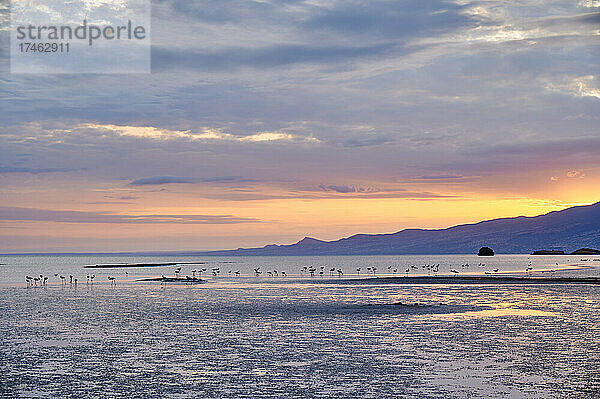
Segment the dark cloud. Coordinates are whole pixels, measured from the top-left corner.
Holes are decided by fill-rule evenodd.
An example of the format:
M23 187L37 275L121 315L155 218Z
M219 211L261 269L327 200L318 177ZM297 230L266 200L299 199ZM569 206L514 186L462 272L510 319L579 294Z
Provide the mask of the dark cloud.
M324 191L333 191L339 193L359 193L372 192L374 189L367 187L356 186L340 185L324 185L322 184L318 187Z
M361 58L378 56L379 57L409 53L422 47L402 47L395 43L385 43L360 46L322 45L297 45L279 44L254 49L246 48L226 48L216 51L210 51L200 52L187 49L176 50L171 47L152 46L152 70L156 72L176 68L186 67L201 71L229 71L244 67L257 68L269 68L285 66L295 64L326 64L346 62Z
M289 0L277 2L264 2L241 0L200 1L186 0L154 0L153 5L161 5L167 7L181 17L190 18L209 24L220 25L258 19L262 20L267 19L274 19L284 11L286 6L296 3L300 3L300 0Z
M598 24L600 24L600 12L597 12L593 13L589 13L576 17L577 21L583 23L595 25L597 27Z
M127 215L104 212L97 212L50 210L34 208L8 207L0 207L0 220L7 221L39 221L69 223L94 223L117 224L233 224L258 222L261 220L250 218L241 218L230 215L187 215L173 214Z
M374 146L387 143L393 142L395 140L392 138L387 136L381 135L364 134L362 135L351 136L344 139L341 144L345 147L361 147Z
M20 167L0 166L0 174L17 173L30 173L32 174L51 173L70 172L75 171L84 170L80 168L40 168Z
M130 182L129 185L136 186L152 185L173 184L190 184L197 183L197 179L191 178L172 176L153 176L149 177L137 179Z
M340 32L346 35L362 35L369 34L376 37L392 37L397 40L404 41L416 37L430 36L448 32L461 27L472 26L486 22L481 18L470 16L463 12L469 5L460 5L447 1L378 0L366 2L358 0L339 1L332 7L320 7L303 24L306 29Z

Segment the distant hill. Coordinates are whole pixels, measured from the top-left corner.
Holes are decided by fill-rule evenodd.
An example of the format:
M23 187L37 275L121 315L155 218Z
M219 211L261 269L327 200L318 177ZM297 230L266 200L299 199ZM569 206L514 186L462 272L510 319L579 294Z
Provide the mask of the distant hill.
M359 234L333 241L323 241L307 237L294 244L288 245L270 245L260 248L241 248L233 250L202 252L197 254L234 256L240 255L375 255L410 254L475 254L483 246L491 247L496 253L531 253L536 250L557 249L568 253L580 248L600 248L600 202L591 205L573 207L533 217L519 217L488 220L473 224L458 225L450 228L433 230L419 229L406 229L392 234Z

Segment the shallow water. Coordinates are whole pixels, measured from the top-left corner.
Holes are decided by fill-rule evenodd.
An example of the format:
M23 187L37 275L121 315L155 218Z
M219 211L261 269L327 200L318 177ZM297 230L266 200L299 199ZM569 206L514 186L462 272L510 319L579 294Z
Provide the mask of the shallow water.
M320 283L318 278L263 279L251 276L210 278L206 284L189 285L134 282L136 276L170 274L175 268L131 269L126 276L122 270L93 270L99 275L93 285L86 284L83 264L115 262L110 260L51 257L2 257L0 263L13 263L2 267L0 295L0 397L168 397L325 397L410 398L517 397L536 398L559 397L594 397L600 389L600 287L588 285L420 285ZM325 258L207 259L211 262L233 261L249 275L255 266L269 271L275 266L290 273L307 263L333 265L349 270L357 265L379 265L381 271L387 262L416 262L399 257ZM48 287L25 288L22 277L26 274L50 276ZM598 275L598 269L590 258L589 268L555 272L562 275ZM79 285L61 284L53 272L79 275ZM516 258L494 259L506 269ZM119 277L115 287L102 277L109 274ZM429 257L425 263L441 263L440 257ZM552 265L554 259L546 258L540 262ZM182 266L186 275L194 266Z

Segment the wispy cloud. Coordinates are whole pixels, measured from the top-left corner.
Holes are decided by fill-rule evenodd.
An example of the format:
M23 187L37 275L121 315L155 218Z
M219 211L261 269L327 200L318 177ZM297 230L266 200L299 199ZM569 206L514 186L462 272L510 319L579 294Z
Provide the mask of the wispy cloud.
M466 176L458 175L446 174L443 174L439 175L425 175L414 178L413 180L453 180L464 179L465 177Z
M593 75L587 75L576 77L566 78L556 81L556 79L547 83L545 87L548 90L571 95L577 97L591 97L600 99L600 88L596 87L597 83L595 84L597 78Z
M185 184L208 183L241 183L252 182L256 180L235 176L212 177L206 178L182 177L174 176L152 176L134 180L129 183L129 185L134 186L159 185L168 184Z
M164 129L151 126L135 126L106 124L84 123L77 126L79 128L91 129L101 131L106 131L111 132L119 136L127 136L160 141L177 140L202 141L227 141L244 143L245 142L295 142L316 143L320 142L317 138L308 136L304 137L291 134L280 131L264 131L248 135L235 135L224 132L220 129L210 128L205 127L196 132L191 130L176 130Z
M259 222L259 219L249 218L241 218L230 215L170 214L148 214L132 215L103 212L95 212L64 210L52 210L33 208L11 207L0 207L0 220L7 221L38 221L68 223L77 223L94 224L98 223L111 224L227 224L250 223Z

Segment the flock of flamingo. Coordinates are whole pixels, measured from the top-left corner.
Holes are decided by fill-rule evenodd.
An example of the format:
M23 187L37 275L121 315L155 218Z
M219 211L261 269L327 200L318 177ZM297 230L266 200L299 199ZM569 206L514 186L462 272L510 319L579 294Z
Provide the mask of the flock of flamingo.
M49 277L39 274L41 275L35 277L27 276L25 277L27 286L28 288L33 287L46 287ZM54 277L59 277L61 286L67 286L67 284L72 287L76 287L78 283L78 279L72 275L68 276L70 282L66 282L67 277L59 274L55 272ZM86 277L86 284L93 284L96 275L89 275L89 273ZM115 282L116 278L109 275L108 279L111 283Z
M405 270L401 270L391 265L387 267L387 275L400 273L407 277L412 273L418 275L427 272L427 275L439 275L440 263L436 264L410 265ZM344 269L333 267L327 269L323 266L316 267L312 266L304 266L299 269L300 276L323 277L326 273L330 276L336 276L340 278L344 276ZM192 276L181 277L182 267L181 266L174 268L175 279L183 281L202 281L202 274L210 270L206 268L196 269L190 271ZM27 287L47 287L49 276L40 275L35 277L25 276ZM288 277L288 272L274 269L263 271L260 266L254 269L254 276L259 277L264 274L269 277ZM468 263L464 263L456 267L449 265L449 271L453 274L459 274L460 270L485 268L486 263L478 263L476 267ZM72 275L68 275L68 282L66 277L55 272L54 276L59 278L61 286L77 287L78 279ZM355 268L356 276L360 276L362 271L366 275L376 275L378 271L378 267L373 266L364 268L361 267ZM221 275L221 267L215 267L210 269L213 279ZM96 274L86 274L86 285L93 285ZM116 286L117 280L115 276L110 275L106 277L111 286ZM228 275L237 276L241 275L240 270L228 270ZM525 272L530 273L533 269L532 262L529 260ZM495 274L499 272L499 268L495 268L491 271L484 271L485 274ZM166 281L168 278L162 275L162 279ZM550 270L550 272L555 272L555 270ZM127 277L129 273L125 271Z
M440 264L435 264L411 265L402 272L407 276L414 271L427 271L428 275L439 273ZM326 272L325 266L321 266L317 268L313 266L303 266L300 270L300 276L309 275L312 277L323 277ZM362 271L368 275L376 275L378 268L374 266L372 267L366 267L364 270L360 267L355 269L357 276L360 276ZM344 271L340 268L329 268L327 270L329 276L334 276L337 274L338 278L344 276ZM278 272L276 269L271 271L266 271L266 274L270 277L287 276L286 271ZM399 271L397 267L391 265L387 267L387 275L392 274L396 275ZM254 268L254 273L257 277L261 276L263 272L260 267ZM457 274L460 272L456 269L452 269L452 265L450 265L450 272ZM470 264L466 263L459 266L463 269L469 268ZM531 262L529 262L527 271L532 270ZM485 263L479 263L478 267L482 268L485 267ZM496 274L500 269L493 269Z

